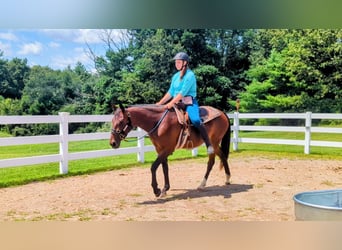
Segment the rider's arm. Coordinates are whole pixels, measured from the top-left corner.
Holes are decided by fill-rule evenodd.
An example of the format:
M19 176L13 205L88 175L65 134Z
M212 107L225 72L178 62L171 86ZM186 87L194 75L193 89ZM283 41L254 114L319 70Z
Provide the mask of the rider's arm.
M159 105L163 105L171 99L172 97L169 92L167 92L160 101L155 104Z
M166 104L167 109L171 109L174 105L175 104L181 101L182 97L183 97L182 94L177 94L171 101Z

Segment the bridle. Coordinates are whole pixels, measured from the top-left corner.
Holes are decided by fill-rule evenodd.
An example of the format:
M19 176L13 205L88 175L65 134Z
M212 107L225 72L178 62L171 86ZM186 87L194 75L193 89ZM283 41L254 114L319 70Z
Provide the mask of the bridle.
M115 130L114 127L111 131L112 134L114 135L118 135L120 139L120 140L124 140L127 136L128 134L133 128L132 122L130 117L130 113L128 112L122 112L127 114L127 119L128 121L126 125L120 130Z

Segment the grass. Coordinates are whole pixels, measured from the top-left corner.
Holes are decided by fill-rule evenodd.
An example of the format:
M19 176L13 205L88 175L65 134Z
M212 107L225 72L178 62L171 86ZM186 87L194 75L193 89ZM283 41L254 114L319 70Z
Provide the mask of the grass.
M258 132L239 132L239 136L242 137L263 138L274 138L291 139L304 140L304 133L298 132L277 132L265 131L262 131ZM334 133L335 134L327 133L311 133L311 140L326 141L342 141L342 134Z
M134 166L149 167L156 157L156 152L147 152L145 155L145 163L138 163L136 154L132 154L99 158L70 161L68 174L64 175L59 174L59 163L44 164L22 167L4 168L0 169L0 187L6 187L25 184L38 181L45 181L77 175L84 175L102 171L107 171L125 168L129 168ZM310 155L305 155L303 146L274 145L266 144L255 144L239 143L239 151L231 151L230 157L259 157L276 158L305 159L333 159L342 160L342 148L312 147ZM0 159L39 155L58 154L59 148L57 143L50 144L24 145L0 147ZM98 140L92 141L70 142L69 146L69 152L109 149L108 140ZM266 138L299 139L304 139L304 133L266 132L241 132L239 137ZM190 150L177 150L169 157L169 161L179 161L187 159L193 159L200 162L206 161L206 156L205 147L200 147L198 157L192 158ZM312 140L342 141L342 134L330 134L316 133L312 135ZM122 147L136 146L136 142L123 142ZM146 139L145 143L150 145L150 141Z
M71 176L91 174L97 172L114 170L136 166L145 167L149 167L156 157L156 152L145 152L145 163L138 163L136 154L131 154L98 158L93 158L80 160L70 161L68 174L64 175L59 175L59 163L53 163L33 165L19 167L5 168L0 168L0 188L25 184L37 181L44 181ZM40 144L12 146L1 147L0 155L0 159L26 157L40 155L58 154L59 150L59 147L57 143L52 143L48 144ZM96 150L109 149L108 140L99 140L95 141L70 142L69 147L69 152L74 152ZM169 157L170 161L186 159L192 158L190 150L177 150L174 154ZM123 147L135 146L136 142L123 142L122 148ZM146 139L146 144L150 144L150 140ZM202 150L202 154L204 155L204 150Z
M310 147L310 155L304 155L304 146L288 145L259 144L240 143L238 147L239 147L239 152L243 152L247 151L251 154L276 154L287 155L296 154L296 157L306 158L310 158L315 159L315 158L336 159L334 158L342 159L342 148L326 147ZM304 133L290 132L240 132L238 137L247 138L276 138L283 139L304 140ZM311 133L311 140L324 141L342 141L342 134L318 133Z
M0 131L0 137L10 137L10 135L2 131Z

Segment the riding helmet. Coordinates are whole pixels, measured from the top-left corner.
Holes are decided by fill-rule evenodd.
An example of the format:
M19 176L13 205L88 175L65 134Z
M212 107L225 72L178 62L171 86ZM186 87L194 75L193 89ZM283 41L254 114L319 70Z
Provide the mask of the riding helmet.
M180 52L178 53L174 56L173 60L180 60L189 61L189 56L184 52Z

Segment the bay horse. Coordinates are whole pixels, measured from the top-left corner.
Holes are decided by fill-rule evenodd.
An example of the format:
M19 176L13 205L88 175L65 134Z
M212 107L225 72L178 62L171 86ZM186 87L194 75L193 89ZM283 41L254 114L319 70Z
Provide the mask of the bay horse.
M114 111L114 115L112 119L112 128L109 142L113 149L119 148L121 141L125 139L127 135L133 128L138 127L146 131L157 152L157 157L151 166L152 184L153 191L156 197L163 197L170 188L168 164L168 156L172 154L177 148L177 143L182 127L178 120L176 113L173 109L165 110L163 105L148 104L138 105L133 105L126 108L122 104ZM207 168L203 179L198 189L200 190L204 188L215 161L215 154L220 158L220 169L224 168L226 177L225 185L230 184L230 171L228 162L231 132L231 128L229 119L225 113L213 107L205 106L216 112L216 116L211 120L204 123L206 129L210 140L214 149L214 154L208 155ZM192 149L203 144L203 141L198 130L193 126L189 126L189 133L188 142L180 146L180 148ZM162 190L158 187L156 172L161 163L164 176L164 186ZM200 107L202 111L205 111L205 107Z

